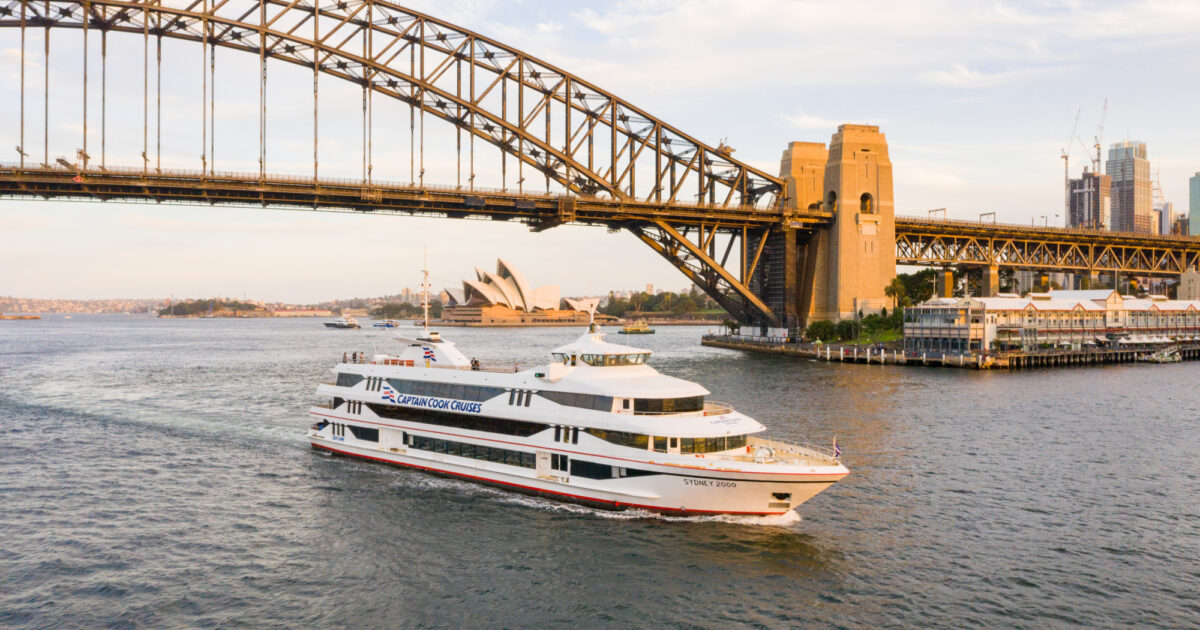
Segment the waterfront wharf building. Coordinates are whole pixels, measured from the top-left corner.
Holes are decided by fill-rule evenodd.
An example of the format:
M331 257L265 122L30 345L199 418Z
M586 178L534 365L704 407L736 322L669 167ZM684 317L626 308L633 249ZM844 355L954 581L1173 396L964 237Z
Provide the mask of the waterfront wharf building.
M500 258L495 274L476 267L476 280L463 280L461 290L447 289L443 292L444 304L440 323L467 326L583 326L589 323L589 315L579 304L569 299L565 301L568 308L560 309L560 291L558 286L545 286L534 289L525 281L524 276L510 264Z
M935 298L904 310L904 348L907 353L969 353L1019 351L1055 348L1121 347L1131 344L1144 345L1200 340L1200 300L1170 300L1163 296L1140 298L1124 296L1112 290L1034 292L1023 297L1006 293L993 297Z
M1107 174L1111 177L1112 221L1111 230L1144 233L1157 233L1152 204L1153 191L1146 146L1144 142L1124 141L1110 145L1106 168Z

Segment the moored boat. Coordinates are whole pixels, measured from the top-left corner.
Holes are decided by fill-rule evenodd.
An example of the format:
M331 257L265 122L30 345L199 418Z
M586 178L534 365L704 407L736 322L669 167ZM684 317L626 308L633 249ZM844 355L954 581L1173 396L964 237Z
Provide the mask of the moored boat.
M357 320L352 317L341 317L324 323L327 328L344 329L357 329L361 327Z
M619 332L621 334L654 334L655 330L644 320L639 320L625 325Z

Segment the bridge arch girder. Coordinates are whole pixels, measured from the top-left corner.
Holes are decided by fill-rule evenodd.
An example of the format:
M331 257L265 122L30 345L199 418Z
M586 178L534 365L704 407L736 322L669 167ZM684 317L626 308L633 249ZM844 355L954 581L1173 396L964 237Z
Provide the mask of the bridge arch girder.
M106 0L9 0L0 3L0 27L17 27L16 9L24 8L27 28L83 28L86 14L89 29L166 37L207 43L304 66L410 104L493 145L575 193L670 203L697 201L725 207L771 205L781 200L781 180L732 158L730 149L708 146L595 85L514 48L436 18L381 0L344 0L322 3L311 0L186 0L173 7L163 2ZM460 77L464 63L470 80L465 94ZM513 112L507 91L517 90L517 111ZM649 185L637 177L651 169ZM399 63L408 55L408 69Z

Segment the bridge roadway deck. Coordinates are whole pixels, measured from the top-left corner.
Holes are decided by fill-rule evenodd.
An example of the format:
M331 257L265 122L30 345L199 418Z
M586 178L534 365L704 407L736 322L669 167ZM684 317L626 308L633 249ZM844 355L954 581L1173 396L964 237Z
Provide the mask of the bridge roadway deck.
M777 209L738 207L547 194L378 182L366 183L360 180L312 178L220 172L207 174L196 171L163 171L117 168L80 170L0 164L0 196L109 201L276 207L311 210L435 216L521 221L541 230L565 223L599 224L617 228L628 222L663 220L680 225L701 224L729 229L744 227L762 228L777 225L785 218ZM791 227L803 228L829 222L828 212L789 213L787 220Z
M0 196L33 198L244 206L520 221L540 230L567 223L602 225L613 228L663 220L678 226L700 225L719 230L758 229L780 226L809 230L829 224L831 213L815 210L781 212L776 209L528 193L353 180L219 172L206 174L196 171L164 171L118 168L81 170L53 167L0 164ZM1116 272L1134 275L1173 276L1200 265L1200 239L1182 236L1158 236L1107 231L900 217L895 218L897 264L908 265L1004 267L1033 270L1089 273Z

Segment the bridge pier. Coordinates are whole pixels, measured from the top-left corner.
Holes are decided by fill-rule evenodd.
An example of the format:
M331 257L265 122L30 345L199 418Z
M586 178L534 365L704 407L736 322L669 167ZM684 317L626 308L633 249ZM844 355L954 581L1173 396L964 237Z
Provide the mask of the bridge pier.
M999 293L999 268L995 265L989 265L983 268L980 286L980 297L993 297Z
M954 293L954 273L952 269L947 268L936 272L935 279L935 296L945 298L953 297Z

